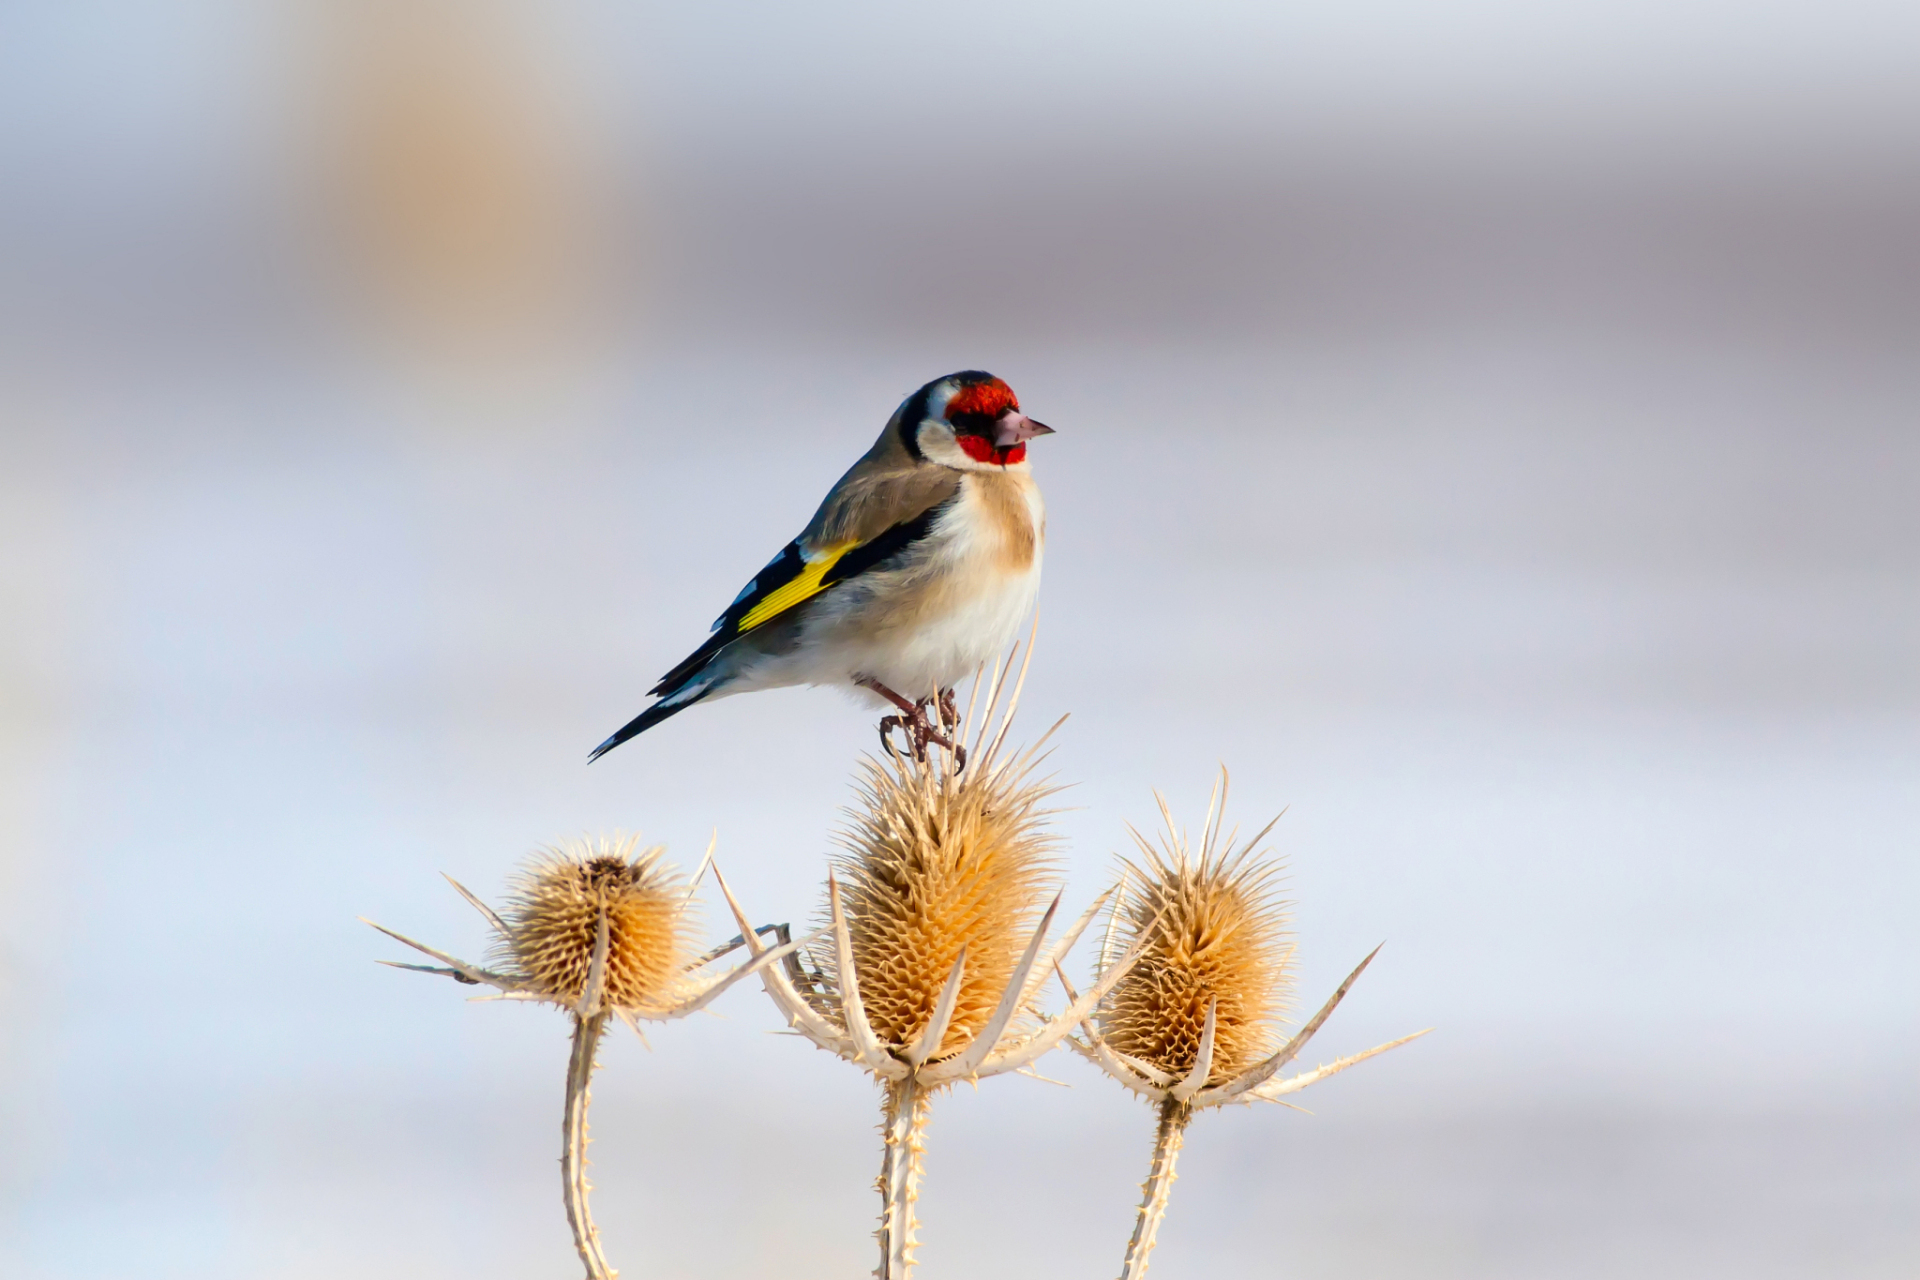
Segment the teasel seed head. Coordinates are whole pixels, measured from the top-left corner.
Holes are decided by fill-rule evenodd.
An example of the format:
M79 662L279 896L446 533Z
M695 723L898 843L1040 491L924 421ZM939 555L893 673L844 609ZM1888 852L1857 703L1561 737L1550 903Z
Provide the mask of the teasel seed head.
M664 864L659 846L636 853L637 837L616 836L546 847L521 868L505 916L449 876L449 884L485 918L495 935L499 972L472 963L367 920L384 934L441 963L436 966L380 961L398 968L440 975L497 992L474 999L529 1001L557 1005L569 1014L575 1027L566 1081L562 1174L567 1218L589 1280L614 1280L589 1209L587 1167L589 1086L602 1034L614 1016L639 1033L639 1019L670 1021L699 1011L737 982L789 957L811 939L769 947L739 939L704 955L695 955L689 883ZM697 979L692 974L744 944L750 959L720 976ZM714 852L711 843L694 882L704 874Z
M1283 1097L1425 1034L1421 1031L1296 1075L1276 1078L1323 1025L1379 951L1368 954L1312 1017L1283 1045L1274 1031L1290 993L1293 947L1283 907L1274 894L1282 865L1259 848L1273 822L1242 845L1234 832L1220 836L1228 778L1223 768L1208 811L1196 858L1161 797L1156 795L1167 830L1157 845L1133 830L1140 858L1124 861L1122 892L1102 954L1103 963L1117 936L1141 954L1070 1044L1103 1071L1156 1106L1158 1118L1149 1171L1120 1280L1143 1280L1168 1205L1184 1129L1197 1111L1230 1103L1281 1102ZM1062 973L1070 999L1076 993Z
M889 749L888 759L865 762L835 869L829 873L825 932L833 937L830 956L761 969L763 985L794 1031L884 1082L886 1150L881 1181L880 1280L905 1280L912 1268L922 1136L931 1095L955 1083L1024 1070L1083 1025L1140 953L1132 949L1097 977L1091 990L1053 1018L1034 1013L1041 989L1113 895L1105 892L1049 948L1046 944L1057 910L1055 841L1045 826L1053 785L1033 775L1052 729L1029 748L1001 757L1028 666L1024 660L997 729L992 727L1012 658L988 679L976 678L973 703L956 726L953 707L942 699L943 754L912 759ZM716 871L716 880L756 962L764 955L745 911ZM977 735L961 754L983 685L986 697Z
M1102 1038L1115 1050L1177 1079L1186 1076L1198 1062L1210 1008L1216 1021L1208 1084L1229 1081L1267 1056L1277 1044L1276 1028L1291 989L1293 946L1285 910L1275 893L1283 865L1259 847L1272 824L1244 843L1237 843L1237 831L1221 836L1219 817L1224 808L1226 776L1222 772L1196 857L1161 797L1157 797L1167 829L1156 842L1131 829L1138 851L1137 859L1123 859L1125 889L1116 909L1121 946L1145 942L1144 953L1103 1004L1097 1021Z
M605 916L608 938L602 1002L610 1007L650 1012L673 1006L683 994L687 967L698 952L686 880L663 861L663 845L636 851L639 837L614 835L570 841L540 849L516 875L503 920L506 932L497 949L499 962L527 993L568 1006L579 1004L588 984L601 916Z
M963 768L951 756L914 760L896 753L865 765L835 871L829 874L826 929L832 948L826 955L804 950L791 964L760 969L763 984L791 1027L807 1040L887 1081L934 1089L1025 1069L1084 1026L1141 952L1133 947L1104 968L1090 990L1054 1017L1036 1013L1042 989L1117 890L1105 892L1048 945L1061 894L1044 903L1055 876L1055 840L1046 828L1046 802L1058 789L1033 774L1058 723L1027 748L1002 755L1027 670L1024 660L996 728L995 714L1015 666L1010 660L976 683L974 705L985 704ZM765 955L745 911L716 870L716 879L755 961ZM961 738L974 722L972 705L961 719Z
M863 760L856 805L849 809L836 870L864 1012L879 1043L896 1048L913 1043L927 1026L958 959L965 953L964 971L945 1034L929 1057L933 1062L964 1049L989 1023L1058 879L1057 841L1047 828L1046 802L1058 789L1033 773L1039 758L1030 750L1003 762L986 752L964 773L931 752L926 760L900 754Z

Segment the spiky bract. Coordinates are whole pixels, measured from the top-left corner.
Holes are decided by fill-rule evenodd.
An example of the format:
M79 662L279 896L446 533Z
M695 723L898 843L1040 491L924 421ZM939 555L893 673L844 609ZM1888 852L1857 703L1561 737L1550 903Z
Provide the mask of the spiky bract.
M858 800L839 839L846 853L836 859L859 989L868 1020L881 1043L895 1047L909 1044L924 1030L963 947L967 962L954 1011L934 1059L957 1053L985 1026L999 1001L1056 879L1055 839L1046 831L1044 802L1057 789L1032 775L1036 757L1029 752L999 765L988 754L958 776L941 756L918 761L904 755L864 760Z
M1194 858L1162 800L1166 830L1157 845L1132 828L1140 860L1125 860L1126 890L1116 909L1123 947L1147 937L1144 953L1103 1004L1098 1021L1102 1037L1115 1049L1179 1079L1195 1066L1210 1003L1215 1007L1216 1031L1209 1083L1228 1081L1267 1055L1276 1045L1276 1025L1291 985L1292 943L1283 904L1275 898L1275 880L1282 868L1277 859L1260 856L1259 844L1269 827L1236 849L1237 830L1222 840L1212 805L1198 858Z
M662 861L662 845L635 852L638 836L613 836L570 841L540 850L517 875L504 917L509 931L502 947L504 961L533 991L567 1005L577 1003L585 989L595 949L599 918L603 912L609 929L603 1000L609 1006L645 1011L669 1006L681 993L684 969L695 953L685 880Z

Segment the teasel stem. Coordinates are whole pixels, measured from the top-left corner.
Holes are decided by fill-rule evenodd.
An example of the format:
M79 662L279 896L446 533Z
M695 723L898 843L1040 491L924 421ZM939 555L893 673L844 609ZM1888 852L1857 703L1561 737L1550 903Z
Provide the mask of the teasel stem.
M1169 1202L1172 1185L1176 1178L1175 1167L1192 1109L1188 1104L1169 1097L1160 1106L1149 1176L1143 1187L1143 1200L1139 1209L1135 1228L1127 1249L1120 1280L1141 1280L1147 1273L1150 1254L1156 1242L1157 1232Z
M930 1113L930 1091L911 1074L887 1084L884 1103L885 1151L878 1188L883 1196L881 1227L877 1234L881 1247L881 1265L875 1274L879 1280L909 1280L917 1244L915 1208L922 1169L925 1127Z
M588 1206L590 1186L586 1177L590 1080L595 1067L595 1057L609 1014L603 1011L589 1016L576 1016L568 1074L563 1128L564 1142L562 1167L566 1213L588 1280L613 1280L617 1273L607 1262Z

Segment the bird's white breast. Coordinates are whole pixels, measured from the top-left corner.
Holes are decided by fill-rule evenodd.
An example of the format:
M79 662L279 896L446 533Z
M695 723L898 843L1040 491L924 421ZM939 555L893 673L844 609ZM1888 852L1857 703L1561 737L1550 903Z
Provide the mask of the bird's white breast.
M953 686L1006 650L1034 602L1040 578L1045 522L1044 507L1038 488L1023 470L968 477L959 494L906 564L849 584L841 599L825 599L795 657L807 670L793 673L807 683L845 683L869 677L908 697L926 697Z

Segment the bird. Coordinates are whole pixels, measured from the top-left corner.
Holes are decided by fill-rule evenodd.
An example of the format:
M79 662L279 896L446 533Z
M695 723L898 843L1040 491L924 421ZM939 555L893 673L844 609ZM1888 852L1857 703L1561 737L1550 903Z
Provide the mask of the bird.
M878 726L884 744L893 730L904 730L917 757L931 741L951 751L962 769L953 686L1008 645L1037 597L1046 525L1044 504L1027 459L1027 443L1054 430L1024 414L1008 383L982 370L964 370L929 382L902 401L871 448L834 484L805 528L753 577L714 623L708 638L648 691L656 700L590 752L589 763L696 703L756 690L802 685L848 687L875 704L895 709Z

